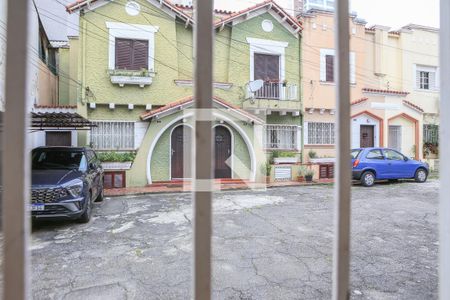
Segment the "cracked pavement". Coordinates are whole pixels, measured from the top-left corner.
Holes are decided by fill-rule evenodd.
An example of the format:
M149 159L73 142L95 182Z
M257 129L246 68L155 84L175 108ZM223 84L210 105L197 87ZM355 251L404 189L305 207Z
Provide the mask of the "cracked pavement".
M190 194L159 194L110 198L95 207L93 220L88 224L65 222L41 222L34 224L32 239L32 294L35 299L191 299L192 204ZM216 193L214 198L213 269L213 299L331 299L331 284L334 200L332 186L277 187L266 191L229 191ZM351 295L352 299L437 299L437 272L438 238L437 233L438 181L430 181L424 184L409 183L379 184L372 188L353 187L352 226Z

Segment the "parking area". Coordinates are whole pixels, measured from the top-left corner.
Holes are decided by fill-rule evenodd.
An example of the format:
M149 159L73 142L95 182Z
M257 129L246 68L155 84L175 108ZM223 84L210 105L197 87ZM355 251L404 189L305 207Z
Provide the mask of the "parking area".
M107 198L103 203L96 205L92 221L88 224L46 222L34 224L32 239L33 299L191 299L192 204L190 194L158 194L151 195ZM213 299L331 299L332 246L333 236L333 189L331 185L274 188L264 191L232 191L216 193L214 201L213 266ZM371 188L354 186L352 201L352 227L351 296L355 299L437 299L438 215L438 180L431 180L423 185L410 182L377 185Z

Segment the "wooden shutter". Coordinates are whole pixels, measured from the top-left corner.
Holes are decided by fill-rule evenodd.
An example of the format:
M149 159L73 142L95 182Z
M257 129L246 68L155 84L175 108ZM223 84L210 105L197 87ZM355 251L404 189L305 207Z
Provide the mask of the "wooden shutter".
M118 69L124 69L131 70L132 68L132 40L126 39L122 39L116 38L115 45L115 68Z
M124 39L116 38L115 47L115 69L135 70L148 69L148 40L138 40Z
M259 79L271 81L279 81L279 69L280 57L276 55L259 54L255 53L254 56L254 80Z
M134 40L133 43L133 61L132 66L133 70L149 69L148 68L148 41L146 40Z
M334 56L332 55L327 55L325 56L326 64L326 81L329 82L334 82Z

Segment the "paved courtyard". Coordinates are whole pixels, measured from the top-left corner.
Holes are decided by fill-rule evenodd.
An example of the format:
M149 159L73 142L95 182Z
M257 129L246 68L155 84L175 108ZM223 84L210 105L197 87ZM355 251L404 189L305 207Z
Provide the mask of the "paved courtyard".
M94 219L88 224L60 223L40 223L34 225L32 246L33 270L33 299L191 299L191 268L192 208L190 194L158 194L160 195L109 198L96 206ZM214 299L331 299L332 242L333 238L333 186L277 187L266 191L234 191L217 193L214 202L214 231L213 242L214 264L213 293ZM407 183L381 184L371 188L353 187L352 226L351 297L357 299L437 299L437 260L438 242L437 229L438 181L430 181L424 184Z

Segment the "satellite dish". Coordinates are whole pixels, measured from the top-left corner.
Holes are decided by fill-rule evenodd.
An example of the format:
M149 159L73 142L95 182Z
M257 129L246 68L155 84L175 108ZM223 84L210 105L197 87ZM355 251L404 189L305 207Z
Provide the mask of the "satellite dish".
M257 91L263 87L264 83L265 82L261 79L256 79L258 80L250 81L248 84L249 91L252 92L252 93Z

